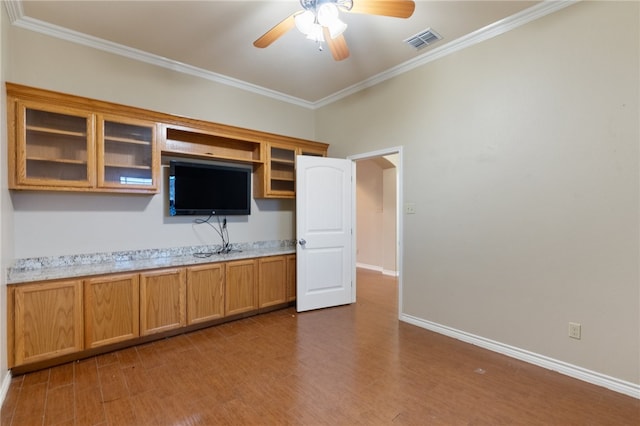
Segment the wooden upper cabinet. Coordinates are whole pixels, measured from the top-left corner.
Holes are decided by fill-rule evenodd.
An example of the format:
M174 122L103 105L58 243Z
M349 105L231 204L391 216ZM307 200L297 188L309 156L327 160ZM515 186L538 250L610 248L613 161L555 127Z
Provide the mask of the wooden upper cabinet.
M253 181L255 198L295 198L295 159L297 155L327 156L328 144L188 118L10 83L6 83L7 104L9 188L15 190L78 191L153 194L159 192L161 175L160 158L162 154L253 165L254 171Z
M116 115L100 111L99 102L91 102L83 98L19 86L7 83L8 120L9 189L64 191L149 193L158 193L159 155L157 147L157 125L155 121L144 121L133 115Z
M289 144L265 143L265 159L264 164L257 168L257 172L254 183L254 196L257 198L295 198L295 178L296 170L295 165L296 155L326 156L326 145L322 144L315 146L308 146L300 144Z
M152 122L108 115L98 115L97 125L98 133L97 141L98 187L125 190L132 189L154 192L158 189L159 159L156 146L158 124Z
M19 189L68 188L79 190L87 190L95 185L95 122L93 114L77 109L65 107L56 108L39 102L19 101L11 106L15 116L15 126L9 129L9 141L10 167L9 182L10 188Z
M284 147L276 145L269 145L267 158L268 174L266 181L267 187L267 195L293 196L295 193L295 164L296 148L292 147Z

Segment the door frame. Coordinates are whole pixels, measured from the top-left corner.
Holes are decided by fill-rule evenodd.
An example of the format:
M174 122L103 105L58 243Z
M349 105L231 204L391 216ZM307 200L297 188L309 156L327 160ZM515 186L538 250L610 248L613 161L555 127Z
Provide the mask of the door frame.
M351 155L346 158L353 161L370 159L394 154L398 154L398 161L396 175L397 175L396 184L396 249L398 280L398 311L397 313L399 320L403 312L403 215L403 146L396 146L375 151ZM357 243L357 240L354 235L352 251L354 268L355 270ZM356 205L355 201L356 187L356 178L352 182L354 198L353 202L354 210L353 214L355 215L355 211Z

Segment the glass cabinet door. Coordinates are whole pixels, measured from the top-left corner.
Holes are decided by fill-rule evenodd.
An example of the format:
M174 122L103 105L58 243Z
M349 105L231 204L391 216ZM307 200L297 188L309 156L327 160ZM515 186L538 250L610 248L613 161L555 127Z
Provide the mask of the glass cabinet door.
M266 149L264 166L258 168L258 177L256 180L256 187L259 189L255 192L257 198L295 198L296 155L326 156L326 149L291 145L270 143L266 143Z
M268 181L269 189L268 193L281 193L293 195L295 191L295 162L296 148L287 148L275 146L270 146L269 153L269 158L270 172Z
M155 147L156 135L156 123L120 118L99 116L98 149L98 186L109 188L125 188L125 190L139 188L145 190L155 190L157 186L155 171L156 155Z
M52 109L35 103L26 102L18 104L17 137L18 141L16 151L17 162L16 177L18 184L32 186L91 187L95 181L94 122L92 114L83 111L66 108Z

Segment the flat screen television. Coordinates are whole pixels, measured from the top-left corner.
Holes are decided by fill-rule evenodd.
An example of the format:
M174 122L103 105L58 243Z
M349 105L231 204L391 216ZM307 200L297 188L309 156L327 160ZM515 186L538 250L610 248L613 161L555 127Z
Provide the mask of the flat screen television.
M236 167L192 162L171 160L169 166L169 212L171 216L180 215L249 215L251 202L251 169Z

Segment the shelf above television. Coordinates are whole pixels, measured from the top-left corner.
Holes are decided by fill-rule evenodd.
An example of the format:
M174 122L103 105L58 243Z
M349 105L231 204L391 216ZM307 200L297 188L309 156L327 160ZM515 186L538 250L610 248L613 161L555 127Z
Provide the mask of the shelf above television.
M234 139L211 134L201 130L177 127L172 127L166 126L166 137L162 152L180 156L194 156L253 164L254 163L262 163L261 152L261 143L238 139Z

